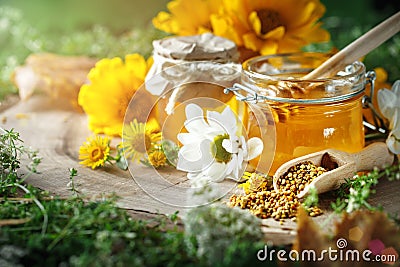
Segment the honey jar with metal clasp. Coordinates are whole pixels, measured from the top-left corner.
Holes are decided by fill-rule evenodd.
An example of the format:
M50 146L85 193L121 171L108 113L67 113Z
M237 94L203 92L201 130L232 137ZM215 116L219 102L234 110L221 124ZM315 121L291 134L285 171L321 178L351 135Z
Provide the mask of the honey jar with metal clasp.
M251 103L268 116L267 125L259 125L250 113L247 127L249 137L260 135L266 128L275 126L275 134L263 139L264 146L272 149L264 149L263 154L272 153L275 147L275 154L271 162L256 162L259 170L273 174L279 166L291 159L328 148L332 148L352 153L363 149L365 140L362 111L363 107L363 98L366 85L369 82L374 83L367 77L365 65L361 62L357 61L347 66L332 77L323 77L311 80L305 80L301 78L317 67L330 56L324 53L304 52L300 53L282 54L254 57L244 62L241 75L241 82L226 90L232 91L242 100Z

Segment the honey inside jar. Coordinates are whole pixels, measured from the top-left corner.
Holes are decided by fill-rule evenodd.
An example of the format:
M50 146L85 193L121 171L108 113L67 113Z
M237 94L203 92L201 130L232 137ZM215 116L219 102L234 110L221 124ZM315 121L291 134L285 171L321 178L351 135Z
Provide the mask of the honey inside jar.
M256 57L247 61L243 64L242 83L258 95L258 104L261 110L265 110L265 114L271 114L276 131L275 138L275 153L269 174L273 175L277 168L284 163L294 158L325 149L332 148L353 153L361 150L364 146L364 131L362 115L362 98L365 86L365 66L360 62L355 62L333 77L324 78L313 80L302 80L301 77L313 70L323 61L326 55L321 53L300 53L298 54L280 55ZM250 119L248 129L252 128L252 123ZM265 151L262 153L271 153L271 151Z

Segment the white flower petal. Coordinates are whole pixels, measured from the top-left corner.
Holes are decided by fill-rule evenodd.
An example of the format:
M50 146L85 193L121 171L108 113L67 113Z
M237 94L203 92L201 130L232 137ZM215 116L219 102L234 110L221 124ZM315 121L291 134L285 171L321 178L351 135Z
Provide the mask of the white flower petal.
M197 117L199 118L195 118L188 120L185 121L184 124L185 127L189 133L201 133L205 131L209 126L208 126L203 118Z
M222 123L222 118L221 114L215 111L207 111L207 121L211 128L215 129L218 133L219 134L223 134L227 132Z
M179 170L187 172L198 172L198 170L201 170L201 165L195 165L196 161L194 162L186 160L184 157L181 157L181 154L178 154L178 159L176 167L177 170Z
M243 161L242 156L241 159L242 159L240 162L239 158L239 154L240 156L241 154L239 151L238 157L233 157L231 161L231 162L234 166L233 170L232 174L233 172L233 178L237 181L238 181L240 177L239 178L239 173L241 165L241 161Z
M393 92L397 97L397 99L400 99L400 80L397 80L397 82L396 80L392 86L392 90Z
M248 146L244 137L245 136L241 136L240 139L240 145L243 151L243 158L246 159L247 159L248 151Z
M221 163L215 162L205 170L204 174L208 177L209 177L211 181L216 182L221 182L226 176L226 171L227 167L225 163Z
M400 142L398 138L394 135L391 133L390 132L388 139L387 137L386 143L390 151L395 154L400 154Z
M238 152L237 157L238 165L241 165L243 163L244 159L244 150L242 149L241 148Z
M182 158L188 161L194 162L200 160L202 156L200 145L200 143L192 143L184 146L180 149L178 154L179 158Z
M237 153L239 148L239 143L238 139L233 138L233 140L231 139L224 139L222 142L222 147L228 152L232 154L235 153Z
M202 161L202 170L204 170L206 169L215 162L215 159L213 154L211 150L211 141L209 140L203 140L200 147L202 156L201 163Z
M203 137L200 135L196 133L179 133L177 136L178 141L182 143L184 145L200 142Z
M400 154L400 110L396 109L393 117L393 121L391 121L391 124L392 130L389 134L388 139L387 137L386 143L390 151L395 154Z
M214 140L215 137L222 134L225 134L225 132L224 132L219 129L217 129L209 127L209 128L204 129L203 134L204 138L206 138L210 140Z
M400 130L400 107L395 109L394 108L394 112L392 120L390 122L390 129L394 130L392 131Z
M236 152L233 152L232 143L229 139L224 139L222 142L222 146L226 151L230 153L234 153Z
M262 153L264 147L261 139L257 137L252 137L254 138L250 138L247 143L248 147L248 154L246 160L251 160L258 156Z
M235 166L237 166L237 155L233 154L231 159L227 164L226 174L227 176L232 175L232 174L234 171Z
M203 140L200 142L196 142L182 146L179 151L178 156L177 169L188 172L201 172L204 168L212 163L214 159L209 148L211 144L209 140Z
M185 107L186 119L190 120L191 119L199 117L203 117L203 111L201 107L199 105L191 103L192 104L189 104Z
M235 114L229 106L226 106L226 107L221 114L224 119L225 120L231 122L236 122L237 120L237 118ZM237 123L233 124L236 125L236 124Z
M235 156L228 164L231 169L232 167L232 172L229 173L229 175L227 175L227 177L236 181L240 181L242 178L242 170L243 172L242 164L242 160L240 160L240 156L241 152L240 151L237 157L235 154Z
M386 89L382 89L378 91L378 98L377 96L378 101L378 105L381 112L386 119L392 120L392 118L394 114L394 108L396 107L397 103L397 97L395 93L390 90Z
M200 133L204 131L204 129L209 127L204 118L203 111L201 107L195 104L188 104L185 109L186 115L186 120L184 124L186 129L190 132L195 132Z
M229 133L227 134L232 135L236 134L237 128L237 118L236 116L230 108L231 107L227 106L222 113L220 113L213 111L208 111L207 114L207 121L215 127L217 127L224 133Z

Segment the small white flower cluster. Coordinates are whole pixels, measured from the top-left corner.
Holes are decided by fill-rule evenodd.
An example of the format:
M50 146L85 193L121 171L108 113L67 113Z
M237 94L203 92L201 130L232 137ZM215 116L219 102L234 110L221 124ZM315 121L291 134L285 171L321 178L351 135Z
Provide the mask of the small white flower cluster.
M395 154L400 154L400 80L397 80L393 85L391 90L387 89L383 89L378 92L378 105L381 112L383 116L389 120L390 124L389 128L391 131L386 141L387 145L391 152Z
M194 180L203 180L215 182L220 182L226 178L230 178L239 181L248 161L260 155L263 149L263 143L260 138L254 137L246 141L242 135L238 136L238 118L228 105L221 113L214 111L207 111L207 120L205 119L202 108L198 105L194 104L188 104L185 109L186 115L185 127L188 132L178 134L178 140L184 145L179 149L177 169L188 172L188 178Z
M251 243L255 244L262 240L263 234L260 226L262 221L250 213L237 207L231 208L221 203L215 203L215 204L199 207L189 210L184 219L186 242L189 247L196 246L197 256L206 258L210 266L223 262L231 246L236 244L245 243ZM193 239L196 239L196 244L193 244Z

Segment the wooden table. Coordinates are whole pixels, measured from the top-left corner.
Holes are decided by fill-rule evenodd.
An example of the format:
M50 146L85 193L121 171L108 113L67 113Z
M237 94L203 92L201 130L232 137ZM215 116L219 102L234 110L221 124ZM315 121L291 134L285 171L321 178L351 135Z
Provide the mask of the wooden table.
M71 196L71 192L67 185L69 181L69 168L74 168L78 170L78 175L75 180L78 190L88 197L99 197L103 195L109 195L115 192L120 198L117 203L120 207L128 210L139 218L149 218L156 214L172 214L178 210L180 215L184 215L188 208L190 201L182 192L187 192L189 184L184 173L169 169L163 172L163 176L168 177L168 183L162 182L155 182L152 172L145 169L137 173L141 186L137 184L128 171L123 171L114 166L96 170L84 167L79 164L78 155L79 147L91 133L87 128L87 120L86 115L71 109L68 104L41 96L35 96L25 102L18 102L1 113L2 127L6 129L13 128L20 133L21 137L25 144L39 150L39 155L44 158L39 166L40 174L30 174L25 181L32 185L50 192L61 197ZM376 188L376 194L370 198L371 204L376 205L380 204L388 212L392 214L400 214L400 181L389 182L384 178ZM275 244L291 244L296 234L296 223L288 219L282 225L272 219L267 219L262 221L265 239L271 241ZM334 219L326 221L330 215L329 204L334 198L331 193L321 196L321 206L326 211L324 215L314 218L319 224L326 224L325 229L330 232L333 228ZM227 191L226 198L236 190L236 183L229 181L221 183L221 188ZM162 195L165 199L159 200L155 196ZM174 188L179 188L180 193L175 194ZM24 169L21 173L28 173ZM147 188L145 192L142 188Z

